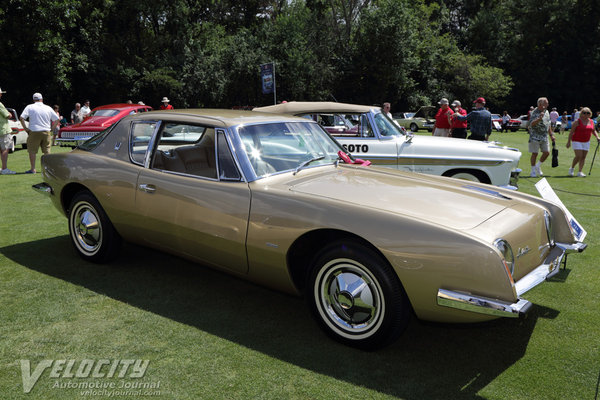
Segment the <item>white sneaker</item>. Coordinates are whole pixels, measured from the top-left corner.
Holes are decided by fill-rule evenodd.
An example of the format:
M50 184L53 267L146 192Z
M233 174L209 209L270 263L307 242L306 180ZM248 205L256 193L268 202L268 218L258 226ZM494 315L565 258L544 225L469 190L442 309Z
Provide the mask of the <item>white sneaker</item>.
M7 168L8 169L5 169L1 170L0 174L3 175L11 175L16 174L16 172L11 170Z
M531 172L530 177L535 177L533 178L537 177L537 168L536 166L532 166L531 168Z
M569 168L568 176L569 175L571 177L575 176L574 175L574 168Z
M537 167L537 172L540 177L542 177L544 175L542 169L541 171L541 166L537 166L536 169Z
M586 177L586 174L582 173L584 172L579 172L578 175L578 177Z

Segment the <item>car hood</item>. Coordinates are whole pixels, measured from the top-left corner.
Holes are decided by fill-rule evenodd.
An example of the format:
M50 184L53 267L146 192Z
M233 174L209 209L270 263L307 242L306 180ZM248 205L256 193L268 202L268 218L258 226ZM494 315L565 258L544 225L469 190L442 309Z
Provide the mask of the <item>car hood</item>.
M294 179L286 183L291 191L312 196L334 199L341 204L353 204L364 207L382 210L454 229L465 230L473 228L512 205L514 201L508 195L501 193L494 187L470 182L419 174L407 173L374 167L358 167L341 165L337 168L333 167L322 173L310 173L308 177Z
M450 138L418 135L414 135L409 143L406 137L399 137L399 145L402 149L401 154L409 155L413 153L431 157L434 156L445 159L461 158L467 160L495 159L496 160L509 160L515 163L518 163L522 154L518 149L506 147L494 142L486 142L471 140L459 140L455 138Z
M423 106L416 112L412 118L419 118L430 119L434 116L436 111L436 107L432 106Z

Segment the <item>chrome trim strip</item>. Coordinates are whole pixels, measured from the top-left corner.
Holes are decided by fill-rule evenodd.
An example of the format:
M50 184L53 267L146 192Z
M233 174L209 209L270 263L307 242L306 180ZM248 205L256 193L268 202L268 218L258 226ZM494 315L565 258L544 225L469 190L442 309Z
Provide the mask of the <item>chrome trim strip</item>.
M42 182L37 184L32 185L32 189L38 192L39 193L50 196L54 194L52 187L46 183Z
M443 289L439 289L437 296L437 305L478 313L501 317L517 318L519 315L524 314L530 309L532 303L524 299L520 299L515 303L510 303L495 299L488 298L481 296L476 296L471 294Z
M407 164L411 165L424 165L461 166L494 166L512 162L511 160L495 159L497 160L469 159L458 159L446 157L428 157L424 156L420 157L403 157L401 153L398 158L398 164L401 165ZM369 156L364 156L362 157L366 158Z

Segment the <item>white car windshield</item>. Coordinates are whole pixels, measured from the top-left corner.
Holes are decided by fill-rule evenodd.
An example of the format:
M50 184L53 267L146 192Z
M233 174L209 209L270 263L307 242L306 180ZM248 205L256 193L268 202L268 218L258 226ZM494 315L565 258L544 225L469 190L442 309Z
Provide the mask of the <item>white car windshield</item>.
M400 136L400 135L404 136L405 134L399 126L391 119L383 113L379 112L374 114L374 120L377 125L379 132L381 136Z
M262 177L272 174L287 171L294 171L300 167L308 167L334 163L338 158L338 151L344 150L326 134L317 124L298 122L280 122L266 124L248 125L239 127L238 132L249 160L257 176Z

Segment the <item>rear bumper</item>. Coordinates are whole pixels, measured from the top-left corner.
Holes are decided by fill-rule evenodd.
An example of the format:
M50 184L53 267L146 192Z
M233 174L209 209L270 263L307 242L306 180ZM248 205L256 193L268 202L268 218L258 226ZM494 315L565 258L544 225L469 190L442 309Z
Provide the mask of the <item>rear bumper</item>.
M521 295L555 275L559 272L561 262L565 254L584 251L588 245L581 243L569 244L557 243L542 264L515 283L515 290L518 298L517 302L513 303L459 291L455 291L439 288L437 296L437 304L443 306L471 312L501 317L515 318L527 312L531 307L532 303L524 299L520 298Z

